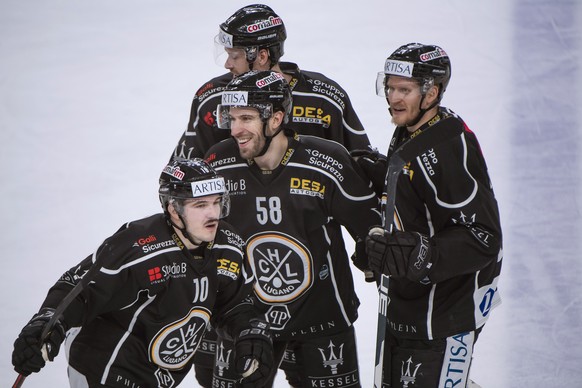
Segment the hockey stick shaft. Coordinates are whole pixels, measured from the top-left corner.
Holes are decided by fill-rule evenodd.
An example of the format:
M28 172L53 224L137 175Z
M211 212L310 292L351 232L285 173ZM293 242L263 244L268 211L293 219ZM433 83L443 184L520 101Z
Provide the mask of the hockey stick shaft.
M40 337L40 343L42 344L41 351L46 362L49 361L48 354L45 343L52 331L58 320L73 301L83 290L99 271L102 267L97 259L82 278L61 301L55 309L53 316L52 316L44 327ZM12 387L13 388L20 388L23 384L26 378L23 374L19 374L16 379Z
M463 130L463 123L456 119L443 119L449 121L452 125L430 127L417 136L404 143L394 151L389 160L385 183L385 196L382 200L382 212L383 216L382 225L384 230L370 230L371 234L383 234L385 230L391 234L393 230L393 224L395 209L396 186L400 175L405 165L425 151L460 135ZM386 334L387 309L390 302L388 292L390 279L388 275L381 273L380 278L380 283L378 288L379 296L378 319L374 377L374 388L381 388L390 382L383 383L385 342ZM389 380L389 376L384 380Z

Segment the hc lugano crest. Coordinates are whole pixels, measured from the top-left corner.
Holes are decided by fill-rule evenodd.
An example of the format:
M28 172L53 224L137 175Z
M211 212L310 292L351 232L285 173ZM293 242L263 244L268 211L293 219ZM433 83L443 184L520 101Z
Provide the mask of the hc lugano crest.
M313 282L313 268L311 255L305 246L291 236L276 232L262 232L251 237L247 243L247 253L250 264L257 280L255 284L255 292L260 299L267 303L287 303L299 297L310 288Z

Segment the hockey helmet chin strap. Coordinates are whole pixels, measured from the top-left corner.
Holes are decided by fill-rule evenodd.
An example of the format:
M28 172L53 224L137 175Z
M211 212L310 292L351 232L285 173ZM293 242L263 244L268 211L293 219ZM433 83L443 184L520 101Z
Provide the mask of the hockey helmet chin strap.
M279 127L273 135L269 136L266 135L267 122L268 119L263 121L263 135L265 139L265 144L259 153L259 154L255 156L256 157L254 158L263 156L267 151L270 146L271 143L273 138L279 134L282 130L283 128L281 124Z

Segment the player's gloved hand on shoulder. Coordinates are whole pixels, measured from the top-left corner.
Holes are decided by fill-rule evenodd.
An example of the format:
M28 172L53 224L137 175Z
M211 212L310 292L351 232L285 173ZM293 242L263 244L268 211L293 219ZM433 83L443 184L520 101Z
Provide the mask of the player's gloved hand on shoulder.
M384 185L387 168L387 160L386 156L379 153L377 149L372 150L366 149L362 149L360 150L354 150L350 152L351 157L354 159L366 175L364 178L366 178L372 182L374 190L378 196L381 196L384 190Z
M370 267L374 272L391 276L395 278L407 278L412 281L419 282L425 281L434 263L436 256L434 249L430 243L430 239L425 235L415 232L409 232L395 231L391 234L379 227L373 227L366 239L366 250Z
M364 273L364 278L366 282L374 282L375 278L374 274L368 263L368 257L366 253L365 241L358 238L355 244L355 252L352 254L351 259L355 266Z
M54 326L43 344L40 340L41 335L45 326L54 314L54 309L50 308L43 308L36 314L32 318L23 329L14 343L14 349L12 355L12 361L15 371L25 376L38 371L45 365L45 359L42 352L43 345L46 344L46 356L50 362L58 355L61 344L64 340L67 329L66 325L61 319L57 320Z
M236 371L241 377L239 383L242 388L263 387L270 375L274 365L273 343L268 324L260 319L252 319L250 322L250 327L241 331L235 341Z

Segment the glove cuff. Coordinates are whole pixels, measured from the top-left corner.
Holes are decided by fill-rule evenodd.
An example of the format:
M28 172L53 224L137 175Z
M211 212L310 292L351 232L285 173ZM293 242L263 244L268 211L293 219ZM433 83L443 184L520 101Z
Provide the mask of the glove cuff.
M428 283L430 282L428 276L432 269L436 258L436 253L431 245L431 242L428 236L416 232L412 232L417 235L417 243L415 247L412 251L409 258L409 264L407 274L407 278L415 282Z
M272 344L272 337L270 332L270 328L269 324L265 321L260 319L255 318L250 320L249 323L250 327L244 329L240 331L239 335L235 338L235 344L242 340L251 339L262 339Z

